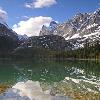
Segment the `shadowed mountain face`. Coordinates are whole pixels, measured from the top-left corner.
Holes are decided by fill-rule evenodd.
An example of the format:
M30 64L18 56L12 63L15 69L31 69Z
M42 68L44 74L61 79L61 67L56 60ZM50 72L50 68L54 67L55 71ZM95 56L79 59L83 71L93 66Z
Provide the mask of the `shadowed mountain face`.
M29 38L32 39L28 42L32 45L30 46L37 47L41 47L53 50L64 50L65 42L66 42L64 38L60 36L54 35L44 35L46 36L33 37Z
M0 51L5 52L10 51L17 47L17 41L14 41L11 37L5 36L0 36Z
M18 46L18 38L17 33L16 33L7 26L7 24L1 23L0 24L0 54L3 55L1 54L6 54L10 52Z

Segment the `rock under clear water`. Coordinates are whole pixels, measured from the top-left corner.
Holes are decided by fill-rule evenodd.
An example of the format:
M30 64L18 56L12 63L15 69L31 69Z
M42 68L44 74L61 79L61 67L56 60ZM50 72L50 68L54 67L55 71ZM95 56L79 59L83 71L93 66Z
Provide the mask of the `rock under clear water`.
M29 80L26 82L19 82L10 89L4 93L0 95L0 100L69 100L71 99L65 96L51 96L51 95L46 93L43 91L42 90L42 89L39 82L37 81L38 82L34 82Z

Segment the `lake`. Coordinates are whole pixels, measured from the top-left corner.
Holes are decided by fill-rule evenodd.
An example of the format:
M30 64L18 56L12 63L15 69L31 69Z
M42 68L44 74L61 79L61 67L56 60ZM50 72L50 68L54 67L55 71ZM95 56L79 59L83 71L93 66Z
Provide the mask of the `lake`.
M17 61L0 59L0 84L4 84L12 86L17 83L20 82L25 82L29 80L36 81L38 81L39 82L43 90L51 90L51 94L54 95L58 93L63 95L67 95L72 97L75 98L80 96L79 100L80 99L82 95L84 98L90 97L91 99L91 95L96 95L97 99L98 100L100 99L99 97L100 91L100 62L98 61L88 61L90 60L82 61L62 61L40 62L29 61L23 60ZM87 94L87 97L86 96Z

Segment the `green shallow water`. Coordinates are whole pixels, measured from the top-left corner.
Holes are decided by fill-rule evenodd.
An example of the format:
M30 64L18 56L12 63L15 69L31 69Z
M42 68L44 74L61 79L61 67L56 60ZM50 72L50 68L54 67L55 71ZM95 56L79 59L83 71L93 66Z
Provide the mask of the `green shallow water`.
M56 93L56 92L64 94L69 94L68 91L89 92L100 93L100 62L98 61L71 61L51 62L43 62L25 61L27 60L22 61L18 61L6 60L0 59L0 84L6 84L13 85L17 83L18 82L30 80L34 81L38 81L40 82L43 89L45 90L51 88L49 87L53 87L52 91Z
M0 83L7 83L5 82L13 83L11 82L15 83L19 81L28 80L30 79L34 81L39 81L54 82L58 82L65 79L65 77L75 78L78 79L84 79L84 77L88 79L94 79L94 81L98 81L99 83L100 79L100 62L90 61L68 61L64 62L66 61L58 62L43 62L39 63L41 62L25 61L18 61L4 60L0 60Z

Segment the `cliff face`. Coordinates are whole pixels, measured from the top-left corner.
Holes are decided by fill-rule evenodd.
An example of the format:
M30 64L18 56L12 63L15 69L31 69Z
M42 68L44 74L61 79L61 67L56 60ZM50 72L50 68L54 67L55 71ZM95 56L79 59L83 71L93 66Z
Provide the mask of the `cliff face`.
M49 26L50 27L45 27L47 26L43 25L39 35L41 36L46 35L50 35L55 33L53 32L57 29L57 25L59 25L54 21L52 21Z
M56 35L54 34L64 37L66 40L78 38L83 38L83 37L87 38L90 37L90 38L95 36L95 37L99 35L100 35L100 9L98 9L93 13L83 13L85 14L80 13L76 15L74 16L76 17L74 17L68 21L60 24L57 24L57 23L53 21L54 22L51 22L49 27L43 26L40 32L40 36L52 34ZM51 27L52 26L54 27Z
M64 50L66 41L65 40L63 37L56 35L45 35L43 36L34 36L29 38L26 42L19 46L21 47L18 48L27 48L28 46L28 48L32 47L37 48L42 48L54 50Z
M10 52L18 46L18 37L17 33L16 33L11 29L9 28L7 24L0 21L0 54L3 55L1 54L6 54Z

